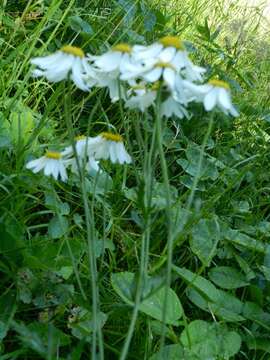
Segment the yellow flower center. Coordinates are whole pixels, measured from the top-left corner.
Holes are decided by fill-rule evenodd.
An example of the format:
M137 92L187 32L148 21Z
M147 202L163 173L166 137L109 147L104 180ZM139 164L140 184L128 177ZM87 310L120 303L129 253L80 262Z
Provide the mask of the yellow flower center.
M118 134L115 134L107 132L102 132L101 135L104 139L111 141L118 142L122 142L123 140L122 136Z
M230 89L230 87L228 83L224 81L215 79L213 79L209 81L208 84L218 87L224 88L228 90Z
M78 57L83 58L85 55L82 49L81 48L69 45L67 45L63 47L59 50L65 53L73 55Z
M159 61L161 62L157 62L155 65L155 67L168 68L175 70L175 67L171 64L167 62L165 62Z
M78 135L80 136L76 136L75 139L77 141L83 140L86 139L86 136L82 135Z
M120 43L112 47L112 50L115 51L116 51L124 53L131 53L132 49L129 44L124 43Z
M58 160L62 158L62 156L60 152L52 151L46 151L46 152L45 156L50 159Z
M160 39L159 42L160 43L165 47L174 47L179 50L184 50L184 46L182 42L178 37L172 36L165 36Z

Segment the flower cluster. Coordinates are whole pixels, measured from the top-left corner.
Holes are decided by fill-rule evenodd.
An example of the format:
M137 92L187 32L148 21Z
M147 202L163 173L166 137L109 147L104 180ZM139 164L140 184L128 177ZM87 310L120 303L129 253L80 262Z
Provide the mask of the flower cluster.
M56 181L59 177L63 182L68 179L67 170L69 167L74 174L79 172L78 166L84 168L88 171L94 170L95 171L101 171L99 165L99 160L103 159L107 160L108 159L113 163L117 163L122 164L127 163L131 163L131 158L124 146L122 137L118 134L104 132L95 137L78 136L75 140L75 147L71 146L66 147L62 152L54 151L46 151L45 155L37 159L31 161L27 163L26 167L36 173L43 170L46 176L52 176Z
M69 45L63 47L55 53L44 57L32 58L31 63L37 67L33 71L33 77L45 76L49 82L58 82L64 80L71 80L80 90L89 91L94 87L108 87L112 103L123 99L126 108L137 109L143 112L151 106L158 105L161 116L170 117L174 115L181 119L190 116L188 109L189 104L193 102L202 103L206 111L212 111L215 107L227 114L237 117L238 113L232 104L229 85L222 80L212 79L206 83L203 83L206 70L194 64L190 59L183 43L178 37L166 36L148 46L137 45L131 46L125 43L117 44L104 54L98 56L84 53L82 49ZM68 177L67 172L68 167L74 174L79 171L78 166L87 170L99 171L99 160L103 159L122 164L131 162L131 158L125 149L121 135L104 132L95 137L78 137L75 141L75 146L69 146L60 152L48 151L41 158L28 162L26 167L36 173L43 170L45 175L66 181Z
M148 46L138 45L131 46L125 43L117 44L104 54L96 56L84 53L80 48L68 45L51 55L32 59L31 62L38 67L32 72L35 77L44 76L50 81L55 82L70 78L78 88L84 91L88 91L93 87L108 87L112 103L120 99L124 100L126 108L137 109L144 111L149 107L155 104L159 94L161 100L160 109L162 116L169 117L174 115L180 118L189 117L188 105L193 102L202 103L206 111L210 111L216 107L226 114L237 117L238 113L232 104L229 85L224 81L213 79L203 84L203 77L206 71L203 67L196 66L190 59L183 43L178 37L170 36L165 36L158 41Z

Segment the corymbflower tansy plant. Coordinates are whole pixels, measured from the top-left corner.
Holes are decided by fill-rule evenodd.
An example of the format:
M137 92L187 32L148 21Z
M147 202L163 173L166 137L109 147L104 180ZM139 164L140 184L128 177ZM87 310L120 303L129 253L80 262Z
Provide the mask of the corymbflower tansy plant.
M233 116L237 116L239 115L237 111L232 104L230 91L230 87L228 83L222 80L212 79L207 83L202 85L198 85L186 82L185 83L185 87L189 93L189 95L193 100L198 102L202 102L206 111L211 111L216 107L226 114L230 114Z
M58 82L67 79L69 75L70 78L75 84L78 88L84 91L88 91L96 82L94 72L91 67L87 61L84 53L82 49L69 45L63 47L58 51L54 54L43 57L37 57L32 59L31 63L39 67L33 71L33 76L38 77L42 76L46 77L49 81L54 82ZM86 75L87 77L87 83L86 80Z
M135 109L145 112L150 107L158 106L162 117L190 118L192 115L190 103L194 102L202 103L207 112L217 108L227 115L238 116L238 111L232 106L230 87L225 81L213 79L203 84L203 76L206 70L200 66L194 65L190 58L183 42L177 36L166 36L150 45L136 45L132 46L126 43L117 44L103 54L97 56L89 54L85 56L83 50L77 47L69 45L63 47L52 55L32 59L31 63L38 67L32 72L35 77L43 76L52 82L57 82L70 79L80 90L89 91L93 86L100 87L107 87L112 102L123 100L126 108ZM71 168L72 172L78 173L78 164L89 170L101 171L99 160L109 160L113 163L128 164L132 162L131 157L126 150L121 135L104 132L95 137L87 137L83 136L75 139L76 157L71 146L66 147L61 153L49 152L39 159L31 161L26 166L36 172L43 170L45 175L51 175L56 179L60 178L65 181L67 177L67 169Z
M89 146L89 151L94 154L95 159L106 159L104 160L110 159L112 163L117 163L122 164L127 163L128 165L132 161L130 156L127 152L125 148L123 143L123 139L121 135L107 132L104 132L94 138L92 138L92 142Z
M67 160L63 159L63 155L59 152L53 151L47 151L44 156L41 157L35 160L33 160L27 163L26 166L27 169L31 169L34 173L36 173L44 169L44 174L49 177L51 174L56 181L59 177L62 181L66 181L68 177L67 176L66 168L67 164Z
M180 118L190 117L186 107L192 102L199 102L203 103L205 110L210 111L217 107L226 114L237 116L238 113L231 103L230 91L227 84L219 80L212 80L202 85L203 75L206 70L199 66L193 64L182 40L175 36L166 36L150 45L136 45L132 46L126 43L121 43L114 46L104 54L97 56L88 54L87 58L81 49L70 45L65 46L54 54L45 57L34 58L31 62L39 67L34 72L35 76L46 76L48 80L56 82L70 77L81 90L89 90L94 86L108 88L112 103L122 99L125 103L126 108L138 109L144 111L151 106L155 106L157 92L150 88L152 83L158 82L162 83L163 94L160 99L162 103L162 116L170 117L175 116ZM137 88L142 85L143 83L143 88Z
M99 169L99 162L95 160L93 153L89 152L89 145L91 142L92 138L84 136L85 135L80 135L75 138L75 146L78 159L80 167L85 167L85 168L88 172L92 170L93 170L97 172ZM78 175L79 171L77 161L72 146L68 146L63 150L62 154L68 158L68 166L70 166L73 173L77 173Z

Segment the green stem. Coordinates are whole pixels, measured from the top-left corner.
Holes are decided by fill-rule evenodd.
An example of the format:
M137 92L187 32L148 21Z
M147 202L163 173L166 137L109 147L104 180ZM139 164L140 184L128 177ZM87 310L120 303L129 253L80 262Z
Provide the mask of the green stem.
M145 192L145 199L144 204L145 208L144 215L144 223L145 221L144 231L142 235L141 247L140 256L140 262L139 271L134 304L131 321L129 327L125 342L120 355L120 360L124 360L127 358L130 344L132 339L138 317L139 307L141 303L143 291L147 277L148 267L151 226L150 216L152 195L153 171L153 162L155 155L155 137L156 129L154 129L151 144L148 154L145 149L146 154L144 158L144 164L143 168L144 170ZM140 133L139 127L137 127L137 135L142 140Z
M171 283L172 258L173 256L173 238L172 219L171 208L172 204L168 171L163 145L163 135L161 111L161 91L159 91L157 99L156 116L156 138L158 147L158 151L160 159L161 169L163 179L163 183L165 188L166 200L167 231L167 264L166 269L165 290L165 294L163 306L162 320L163 320L162 332L161 341L161 347L165 346L164 345L165 339L165 332L166 312L168 300L168 291L170 287Z
M78 169L85 216L86 222L88 253L89 265L91 276L92 304L92 316L93 322L92 343L91 360L97 360L97 336L98 334L99 346L99 359L104 359L104 350L103 345L102 334L100 326L97 319L97 315L99 312L99 305L98 278L96 261L95 252L95 229L93 221L93 214L89 206L88 201L88 197L86 188L84 172L80 163L76 148L75 137L71 115L71 83L68 79L67 90L67 101L65 101L65 115L66 123L74 154L76 160L76 164Z
M202 145L201 146L199 158L198 165L195 177L192 185L191 192L188 198L186 207L187 213L189 212L192 206L198 183L200 179L204 153L205 148L213 127L213 115L211 115L206 134L205 134ZM167 251L168 244L166 244L160 256L160 258L158 262L152 266L151 273L155 272L162 267L166 260L166 259L165 255L168 250ZM186 224L188 221L188 216L185 222ZM173 247L174 249L174 245L173 243Z

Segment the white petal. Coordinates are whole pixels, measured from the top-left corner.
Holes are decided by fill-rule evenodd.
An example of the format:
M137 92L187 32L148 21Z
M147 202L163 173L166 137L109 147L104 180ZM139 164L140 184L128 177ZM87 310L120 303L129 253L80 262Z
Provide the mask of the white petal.
M130 156L127 152L125 148L123 143L119 142L117 145L118 162L121 164L127 163L131 163L131 161L132 161Z
M239 116L239 112L236 110L234 106L231 106L229 110L230 114L235 117Z
M56 161L58 160L51 159L47 159L46 166L45 164L44 170L44 174L47 176L51 175L54 167L55 161Z
M32 71L32 76L35 77L39 77L44 76L44 70L36 69Z
M47 56L41 57L37 57L30 60L31 64L33 64L37 66L42 69L46 69L52 65L53 65L60 62L63 57L63 53L59 51L58 51L55 53Z
M118 144L112 141L110 141L109 144L109 156L112 163L114 163L118 161L118 157L117 146Z
M83 72L81 60L78 56L74 61L72 67L72 73L71 78L75 84L78 88L84 91L88 91L89 89L85 84L83 80L82 79L82 70Z
M141 60L157 57L163 48L163 46L162 45L158 43L155 43L149 46L137 46L135 45L132 52L134 59Z
M174 89L175 85L175 82L176 74L174 70L170 68L165 68L163 74L163 78L166 83L170 88L170 89Z
M58 170L60 175L60 179L65 182L68 178L65 166L62 161L59 164L59 168Z
M143 77L146 81L153 82L157 81L161 76L163 70L161 69L163 68L158 67L156 68L155 68L147 73L143 75Z
M29 169L35 168L36 167L41 164L44 157L43 157L29 161L26 165L26 168Z
M59 179L58 178L60 165L60 161L59 160L55 160L53 164L52 163L51 173L55 180Z
M203 103L204 103L204 107L206 111L211 111L213 109L217 102L217 99L218 93L214 87L213 89L208 92L205 97Z
M160 52L159 57L160 61L165 62L171 62L176 53L176 48L172 47L168 47L161 51L161 54Z
M218 100L222 107L226 108L224 109L229 109L231 106L232 105L229 92L225 89L223 88L219 88L218 91Z
M107 72L112 71L118 68L119 67L122 55L122 53L117 51L111 51L107 53L104 53L106 54L100 56L95 62L96 66L97 66L103 71Z
M99 162L97 161L92 157L90 157L88 162L87 167L88 171L91 171L92 169L96 171L96 172L99 171L100 167L99 169Z

